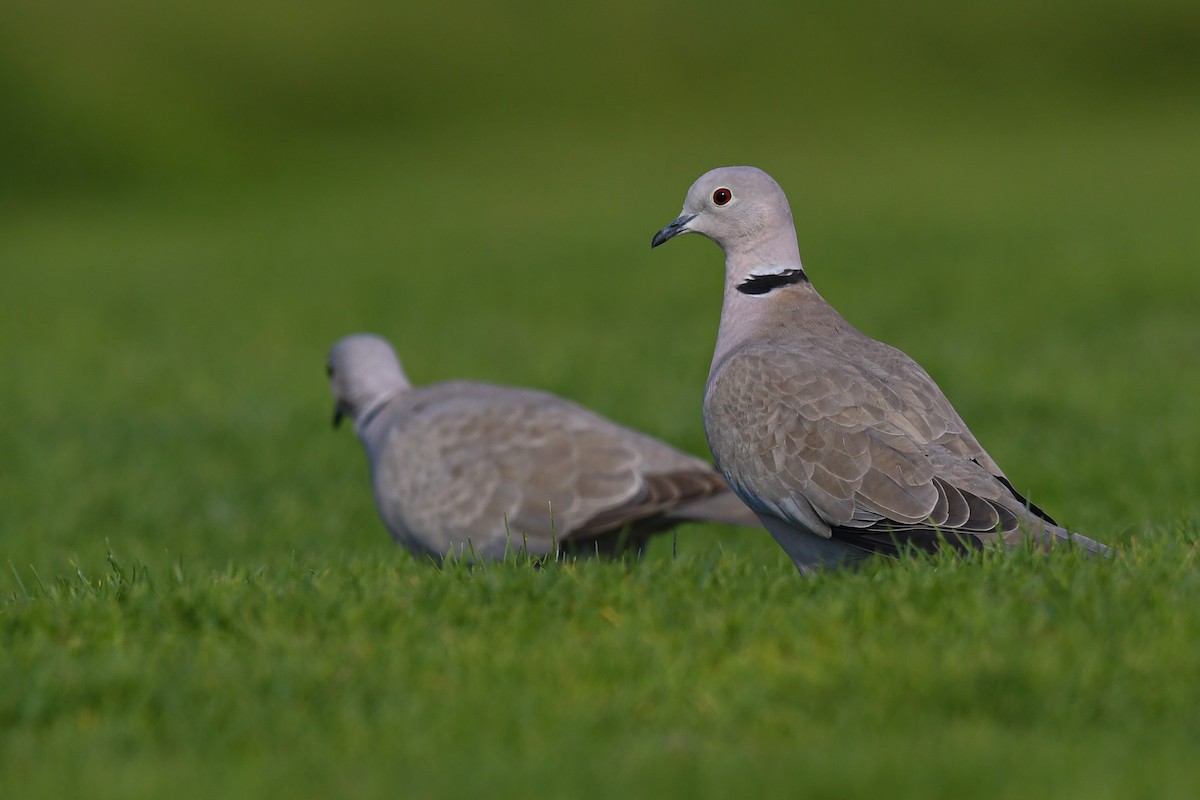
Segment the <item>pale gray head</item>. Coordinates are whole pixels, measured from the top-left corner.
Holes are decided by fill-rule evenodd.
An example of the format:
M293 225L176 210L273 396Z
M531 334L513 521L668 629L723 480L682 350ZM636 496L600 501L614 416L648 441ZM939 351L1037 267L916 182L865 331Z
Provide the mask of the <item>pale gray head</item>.
M802 270L790 208L785 194L777 182L760 169L744 166L715 168L701 176L688 191L681 215L653 236L652 248L683 233L700 233L717 243L725 251L727 267L733 277L741 279L756 275L777 274L787 270Z
M335 401L333 424L336 428L345 416L349 416L356 425L392 397L410 387L396 354L389 342L381 337L371 334L354 334L337 341L330 351L327 368Z

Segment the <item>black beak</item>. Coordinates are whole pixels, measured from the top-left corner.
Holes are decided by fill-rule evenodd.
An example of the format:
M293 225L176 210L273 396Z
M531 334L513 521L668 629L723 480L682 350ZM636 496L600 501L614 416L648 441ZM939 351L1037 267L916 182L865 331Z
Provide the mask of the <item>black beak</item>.
M332 425L334 429L339 428L345 416L345 411L339 402L335 407L332 420Z
M656 247L679 234L689 232L686 226L695 218L696 214L683 214L661 230L655 234L652 240L652 248Z

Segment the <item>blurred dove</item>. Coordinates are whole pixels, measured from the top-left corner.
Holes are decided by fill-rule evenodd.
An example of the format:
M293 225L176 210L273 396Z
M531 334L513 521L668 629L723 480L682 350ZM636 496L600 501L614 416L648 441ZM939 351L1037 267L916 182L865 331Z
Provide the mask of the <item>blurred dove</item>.
M327 363L336 405L334 424L349 416L366 450L378 509L392 536L411 551L440 559L446 556L496 558L517 550L540 556L557 551L613 555L641 549L650 536L690 519L760 527L755 515L730 491L723 478L710 464L553 395L541 391L457 380L414 389L408 381L390 343L374 334L354 334L335 343Z

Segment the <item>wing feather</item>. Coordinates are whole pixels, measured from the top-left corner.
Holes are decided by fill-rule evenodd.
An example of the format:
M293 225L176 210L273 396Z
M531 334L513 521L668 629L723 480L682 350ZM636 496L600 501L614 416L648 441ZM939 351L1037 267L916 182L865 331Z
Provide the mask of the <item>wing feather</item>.
M748 504L769 510L804 530L842 538L865 537L861 545L886 550L900 540L928 550L951 536L959 545L1016 531L1024 515L1012 507L1003 477L929 376L903 353L869 339L873 346L851 358L810 343L800 357L769 342L746 348L724 362L711 380L705 403L705 421L714 455L733 486ZM806 515L810 508L825 525L814 526Z

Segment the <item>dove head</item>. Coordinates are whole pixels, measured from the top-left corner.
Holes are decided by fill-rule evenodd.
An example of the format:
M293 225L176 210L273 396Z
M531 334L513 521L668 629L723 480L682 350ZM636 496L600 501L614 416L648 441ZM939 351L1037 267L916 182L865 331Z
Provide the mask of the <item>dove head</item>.
M786 196L778 183L762 170L752 167L740 166L718 168L704 174L689 189L680 216L657 233L652 240L652 248L683 233L699 233L716 242L725 252L727 268L733 278L791 269L802 270L790 208Z
M349 417L359 430L392 396L411 388L393 348L384 338L370 334L355 334L340 339L330 351L327 368L335 401L333 424L336 428L344 417Z

